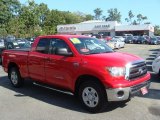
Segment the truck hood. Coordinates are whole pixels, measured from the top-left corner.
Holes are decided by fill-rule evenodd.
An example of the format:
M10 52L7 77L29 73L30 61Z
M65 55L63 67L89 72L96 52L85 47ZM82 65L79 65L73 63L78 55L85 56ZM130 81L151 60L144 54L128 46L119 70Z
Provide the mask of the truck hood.
M126 64L134 61L143 60L143 59L135 55L130 54L126 53L114 52L110 53L108 53L98 54L86 55L82 57L85 59L82 59L86 62L91 63L108 66L118 66L116 67L121 66L125 66Z

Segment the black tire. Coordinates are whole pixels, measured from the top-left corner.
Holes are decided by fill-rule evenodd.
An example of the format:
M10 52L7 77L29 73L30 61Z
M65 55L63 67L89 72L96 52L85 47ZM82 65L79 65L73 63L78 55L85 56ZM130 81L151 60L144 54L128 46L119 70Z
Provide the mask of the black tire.
M12 85L17 88L18 88L23 86L23 81L25 80L23 80L17 67L12 67L9 71L8 76Z
M105 109L108 104L107 95L105 91L105 90L101 84L95 81L85 81L87 82L83 82L80 86L79 91L79 98L81 102L85 109L89 111L90 112L95 113L102 112L104 109L105 111ZM86 90L88 90L88 94L87 96ZM86 97L86 101L84 100ZM93 106L91 105L92 103L93 105Z

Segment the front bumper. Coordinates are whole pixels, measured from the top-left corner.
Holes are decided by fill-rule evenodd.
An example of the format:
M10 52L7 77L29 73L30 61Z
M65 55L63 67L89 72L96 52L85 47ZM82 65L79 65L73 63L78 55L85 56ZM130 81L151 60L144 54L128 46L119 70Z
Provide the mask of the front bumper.
M110 89L106 89L108 101L122 101L127 100L132 96L136 95L136 94L140 93L141 89L141 88L146 87L148 89L149 89L150 83L149 79L148 81L146 81L137 85L129 87L121 88Z

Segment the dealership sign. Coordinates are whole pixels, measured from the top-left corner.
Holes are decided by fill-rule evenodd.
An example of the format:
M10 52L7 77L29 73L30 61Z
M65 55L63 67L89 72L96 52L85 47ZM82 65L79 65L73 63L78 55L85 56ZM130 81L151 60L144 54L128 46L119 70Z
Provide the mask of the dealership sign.
M106 29L110 28L110 25L95 25L95 27L93 28L98 29Z
M62 31L60 32L65 31L75 31L76 29L76 27L74 26L66 26L64 27L60 27L59 26L58 31Z

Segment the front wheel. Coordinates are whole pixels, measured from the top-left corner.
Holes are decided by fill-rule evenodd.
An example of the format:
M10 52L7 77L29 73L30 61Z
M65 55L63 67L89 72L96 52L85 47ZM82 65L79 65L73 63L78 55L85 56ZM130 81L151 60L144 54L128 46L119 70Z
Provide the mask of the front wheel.
M10 75L8 75L11 82L14 87L18 87L17 88L22 86L23 84L23 79L22 79L19 71L18 68L14 67L10 69L8 74Z
M106 107L108 103L107 100L107 96L105 91L102 85L101 86L98 82L92 81L88 81L83 83L82 84L79 89L79 97L82 104L87 110L94 113L101 112Z

